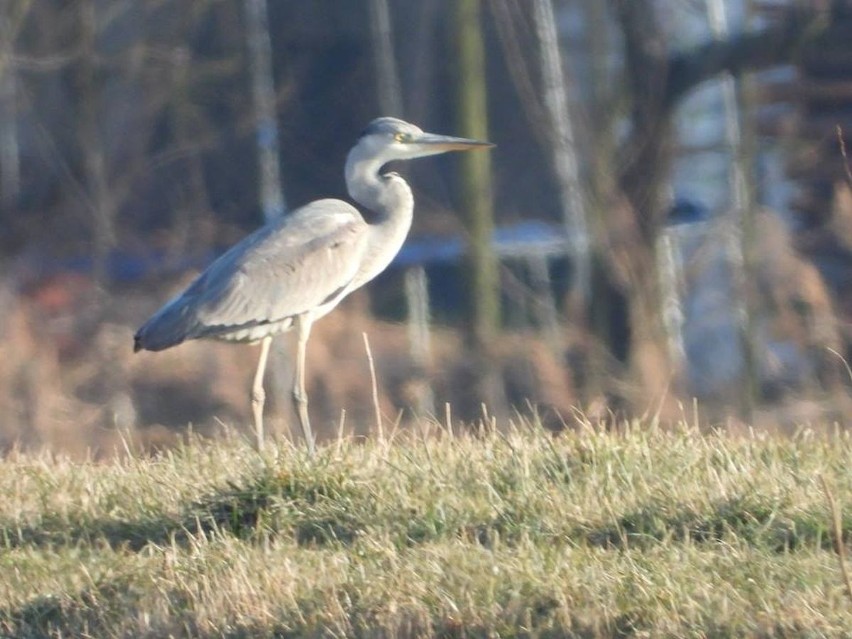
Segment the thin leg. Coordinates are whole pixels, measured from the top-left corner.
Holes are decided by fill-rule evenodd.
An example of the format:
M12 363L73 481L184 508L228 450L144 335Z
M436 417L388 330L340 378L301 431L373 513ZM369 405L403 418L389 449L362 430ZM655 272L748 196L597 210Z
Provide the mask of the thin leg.
M251 392L251 404L255 423L257 442L257 450L262 452L264 440L263 413L265 400L265 391L263 385L264 375L267 363L268 355L272 340L272 336L266 336L261 342L261 350Z
M306 346L310 333L312 321L308 315L302 315L296 318L297 340L297 353L293 397L294 405L298 414L310 455L313 456L315 447L309 420L308 407L308 398L305 388L305 366Z

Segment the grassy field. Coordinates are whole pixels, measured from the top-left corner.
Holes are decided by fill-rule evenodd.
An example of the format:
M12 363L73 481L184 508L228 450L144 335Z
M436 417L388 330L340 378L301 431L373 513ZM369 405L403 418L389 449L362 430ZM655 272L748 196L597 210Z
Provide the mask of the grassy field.
M451 437L435 426L432 434L409 433L389 443L343 441L323 447L315 461L286 445L261 457L237 437L194 443L156 458L80 464L46 456L11 455L0 466L0 637L137 637L462 636L603 637L852 636L852 609L833 542L832 519L821 480L846 508L842 525L848 541L852 528L852 437L803 433L794 438L701 434L686 427L667 432L651 423L634 423L612 433L591 428L554 436L528 425L497 432Z

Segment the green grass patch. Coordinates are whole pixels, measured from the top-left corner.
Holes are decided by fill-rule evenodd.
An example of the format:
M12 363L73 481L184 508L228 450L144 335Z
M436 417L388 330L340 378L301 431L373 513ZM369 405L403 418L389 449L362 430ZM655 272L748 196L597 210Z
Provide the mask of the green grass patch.
M687 428L667 433L652 424L635 423L619 433L590 429L554 436L532 426L462 437L405 435L392 444L339 442L321 449L315 460L287 445L260 457L238 438L193 443L157 458L81 464L46 457L16 456L0 466L0 637L95 637L499 636L503 637L740 636L847 636L852 628L852 605L844 590L820 479L824 477L842 505L852 498L852 477L848 471L852 442L845 434L794 437L706 435ZM851 506L841 522L845 540L852 538Z

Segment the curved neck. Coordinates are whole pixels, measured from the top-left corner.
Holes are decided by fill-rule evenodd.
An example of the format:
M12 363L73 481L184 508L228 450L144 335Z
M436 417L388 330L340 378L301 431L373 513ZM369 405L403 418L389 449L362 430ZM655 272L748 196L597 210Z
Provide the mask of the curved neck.
M407 184L402 178L395 174L383 175L380 172L387 160L376 156L360 146L356 145L349 153L345 167L347 189L352 199L377 215L379 219L405 217L411 215L413 210L413 196Z
M379 204L380 192L382 188L379 172L382 166L376 159L363 157L356 146L348 154L345 166L345 176L348 193L356 202L371 210L375 210Z
M403 178L396 174L381 175L380 171L386 161L357 144L350 152L346 162L345 173L348 192L357 203L370 210L373 215L368 220L370 236L367 251L357 280L360 285L370 280L387 267L399 251L410 229L413 218L413 195L410 188Z

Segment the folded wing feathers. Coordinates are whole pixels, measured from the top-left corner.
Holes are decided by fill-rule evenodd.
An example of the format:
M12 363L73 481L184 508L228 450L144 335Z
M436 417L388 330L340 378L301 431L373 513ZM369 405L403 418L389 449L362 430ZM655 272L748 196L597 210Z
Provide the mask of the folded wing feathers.
M240 328L281 321L312 309L330 301L350 283L358 271L365 247L367 225L354 207L340 200L321 200L312 203L253 233L220 257L181 295L169 302L140 329L136 337L136 347L158 350L192 338L221 335Z

